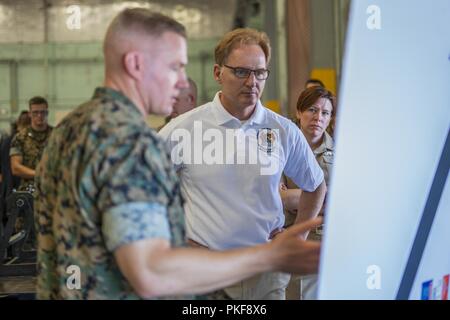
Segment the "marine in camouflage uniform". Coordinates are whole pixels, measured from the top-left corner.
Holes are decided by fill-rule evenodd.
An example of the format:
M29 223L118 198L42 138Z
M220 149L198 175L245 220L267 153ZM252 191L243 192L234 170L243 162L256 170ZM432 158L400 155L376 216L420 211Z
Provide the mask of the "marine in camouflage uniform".
M12 139L10 151L10 156L22 156L22 165L34 170L37 166L42 156L44 150L53 128L48 125L46 130L42 131L36 131L30 126L18 132ZM17 191L28 191L34 187L34 179L21 178L21 181Z
M179 182L163 143L153 130L149 128L137 107L125 95L108 88L97 88L92 100L80 106L70 114L55 128L36 173L35 219L38 236L38 268L37 299L139 299L119 269L113 253L120 246L148 238L162 238L170 240L172 246L181 246L185 244L184 217ZM79 266L81 273L81 289L66 285L71 278L70 265Z

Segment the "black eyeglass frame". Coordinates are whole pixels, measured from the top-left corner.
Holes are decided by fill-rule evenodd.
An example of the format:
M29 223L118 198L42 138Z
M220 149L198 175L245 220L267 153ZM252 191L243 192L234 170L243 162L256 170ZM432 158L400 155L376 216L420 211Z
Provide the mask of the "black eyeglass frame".
M34 111L30 111L30 115L33 116L43 115L44 116L48 116L49 112L48 110L32 110Z
M261 81L266 80L267 80L270 74L270 70L266 69L256 69L256 70L240 67L234 67L224 64L223 66L233 70L233 73L237 78L242 79L246 79L252 74L250 73L254 73L256 79ZM258 78L256 71L263 71L267 72L267 76L264 78ZM237 70L243 70L247 72L249 74L246 76L241 77L237 75Z

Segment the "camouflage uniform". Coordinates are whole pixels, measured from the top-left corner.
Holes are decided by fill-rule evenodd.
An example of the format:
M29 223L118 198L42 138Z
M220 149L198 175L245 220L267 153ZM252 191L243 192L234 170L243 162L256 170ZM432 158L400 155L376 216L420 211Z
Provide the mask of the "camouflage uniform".
M332 137L325 131L323 141L320 146L316 148L313 152L319 165L324 173L324 179L327 185L329 185L329 178L331 173L332 167L334 160L334 142ZM296 212L292 212L284 209L285 217L285 228L291 225L295 222L296 216ZM309 233L309 240L322 240L322 234L314 230ZM298 189L298 188L293 181L285 176L283 176L284 182L289 189ZM318 215L323 216L325 208L323 205Z
M10 156L14 156L17 155L22 157L22 165L34 170L39 162L53 128L48 125L46 131L37 131L29 127L18 132L12 139L10 151ZM34 179L28 179L22 178L18 190L21 191L26 191L28 187L34 185Z
M318 162L324 173L326 184L329 185L329 180L334 160L334 142L331 136L325 130L323 141L321 145L313 151ZM299 277L300 300L316 300L318 297L318 277L317 273ZM322 228L316 229L311 231L308 237L309 240L321 241L323 229ZM325 204L321 209L319 215L323 216L325 211ZM293 281L295 281L296 277L293 277Z
M290 298L299 299L317 299L317 274L305 275L307 276L292 275L287 291ZM316 148L313 152L318 162L324 173L324 179L328 187L329 184L329 180L334 160L334 140L325 130L323 140L320 146ZM296 212L292 212L284 209L285 217L285 228L291 225L295 222L296 216ZM322 239L322 227L311 231L308 236L308 240L321 241ZM284 177L285 181L284 181L289 189L294 189L298 188L293 181L286 177ZM319 213L320 216L324 216L325 206L322 206L321 210Z
M37 297L41 299L139 299L120 271L113 254L114 250L122 245L144 239L163 238L170 240L172 246L185 245L184 218L179 182L163 144L152 129L148 127L141 113L133 103L119 92L105 88L97 88L92 100L80 106L66 117L54 130L37 170L36 179L35 218L38 237L38 274ZM70 265L79 266L81 273L81 289L71 289L66 283L71 283Z

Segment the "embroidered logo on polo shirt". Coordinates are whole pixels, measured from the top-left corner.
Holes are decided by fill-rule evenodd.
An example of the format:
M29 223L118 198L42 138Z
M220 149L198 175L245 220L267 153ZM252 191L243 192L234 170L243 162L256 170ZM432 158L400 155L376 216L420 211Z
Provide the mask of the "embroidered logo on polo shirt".
M257 133L257 137L258 145L259 149L265 152L270 155L274 150L275 147L278 142L278 137L276 133L276 130L274 130L270 128L260 128Z

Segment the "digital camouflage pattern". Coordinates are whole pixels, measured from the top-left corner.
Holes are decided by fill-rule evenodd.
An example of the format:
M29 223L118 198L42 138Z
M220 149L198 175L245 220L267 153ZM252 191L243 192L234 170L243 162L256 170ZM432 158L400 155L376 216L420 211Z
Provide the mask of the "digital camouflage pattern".
M165 225L172 246L183 246L185 242L183 203L178 179L163 143L153 130L148 127L143 116L132 102L120 93L111 89L97 88L92 100L80 106L63 119L54 130L37 171L36 178L35 215L38 240L38 272L37 299L139 299L121 273L114 258L113 249L119 245L147 238L164 237ZM78 266L81 272L81 287L77 289L67 283L73 281L71 265ZM155 210L142 210L146 206L154 206ZM130 210L129 204L136 204Z
M18 132L13 138L11 142L10 155L11 156L17 155L22 157L22 164L27 167L34 170L37 166L40 160L52 130L52 126L47 126L46 131L37 131L29 127ZM34 179L28 179L22 178L18 190L21 191L27 191L27 187L34 185Z

